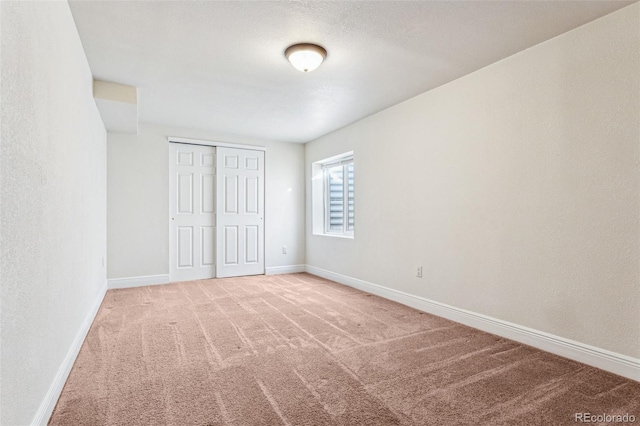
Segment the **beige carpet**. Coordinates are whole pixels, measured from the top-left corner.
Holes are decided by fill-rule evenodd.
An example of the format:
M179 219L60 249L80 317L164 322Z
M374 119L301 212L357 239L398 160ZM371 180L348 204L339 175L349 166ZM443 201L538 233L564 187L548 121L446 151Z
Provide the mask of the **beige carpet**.
M419 311L307 274L209 280L109 291L85 342L51 418L50 425L470 425L574 425L574 413L622 415L629 412L640 424L640 383L635 382Z

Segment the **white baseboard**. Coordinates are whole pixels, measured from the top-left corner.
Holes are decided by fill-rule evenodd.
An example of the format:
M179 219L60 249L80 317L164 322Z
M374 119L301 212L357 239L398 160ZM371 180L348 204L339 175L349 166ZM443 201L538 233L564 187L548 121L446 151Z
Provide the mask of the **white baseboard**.
M34 426L47 425L53 411L75 361L79 353L86 336L105 296L107 289L106 282L99 292L75 337L48 391L40 405L30 425Z
M112 279L108 279L108 289L116 289L129 288L152 285L169 284L169 274L161 274L163 275L158 275L135 277Z
M302 264L303 265L292 265L273 267L267 267L265 271L265 275L287 274L292 273L300 273L306 271L306 265Z
M112 279L108 279L108 289L117 289L138 287L142 286L168 284L170 282L170 278L168 274L164 274L160 275L133 277ZM295 273L306 272L306 265L302 264L303 265L291 265L265 268L265 274L269 275Z
M512 323L462 309L414 295L347 276L312 266L306 264L306 272L398 302L422 311L446 318L459 323L516 341L604 370L617 374L636 381L640 381L640 359L635 358L592 346Z

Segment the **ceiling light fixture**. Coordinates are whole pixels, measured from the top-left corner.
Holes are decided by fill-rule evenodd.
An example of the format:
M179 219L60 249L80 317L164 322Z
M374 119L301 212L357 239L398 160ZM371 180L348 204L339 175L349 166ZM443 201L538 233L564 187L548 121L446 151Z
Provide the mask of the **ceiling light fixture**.
M300 43L288 47L285 51L285 56L295 68L303 72L307 72L312 71L319 67L327 55L327 51L322 47L318 45L307 43Z

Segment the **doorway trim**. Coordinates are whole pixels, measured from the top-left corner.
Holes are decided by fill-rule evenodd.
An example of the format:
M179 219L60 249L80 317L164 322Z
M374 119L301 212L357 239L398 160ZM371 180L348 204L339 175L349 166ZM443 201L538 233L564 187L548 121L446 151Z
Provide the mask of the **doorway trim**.
M224 147L240 149L244 149L261 151L265 151L268 149L263 146L252 145L231 143L205 140L168 136L168 142L173 143L179 143L197 145L211 146L218 147Z

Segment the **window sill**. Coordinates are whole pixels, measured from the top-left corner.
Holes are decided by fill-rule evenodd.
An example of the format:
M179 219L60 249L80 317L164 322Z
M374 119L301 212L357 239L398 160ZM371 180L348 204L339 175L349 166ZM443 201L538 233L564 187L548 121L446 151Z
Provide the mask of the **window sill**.
M314 231L313 235L316 236L321 236L337 238L348 239L354 239L354 235L339 234L325 233L315 233Z

